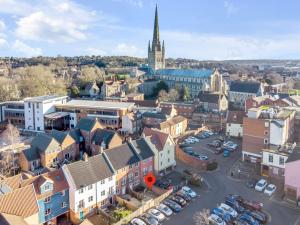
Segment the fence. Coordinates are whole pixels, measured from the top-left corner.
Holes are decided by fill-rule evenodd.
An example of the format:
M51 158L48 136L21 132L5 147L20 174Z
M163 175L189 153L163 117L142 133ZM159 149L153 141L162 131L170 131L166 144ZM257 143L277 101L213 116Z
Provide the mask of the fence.
M131 220L134 218L139 216L149 209L157 205L166 198L172 193L172 190L167 190L161 195L144 203L144 204L132 213L126 217L125 217L116 223L113 224L116 225L121 225L126 224ZM126 200L125 203L126 205Z

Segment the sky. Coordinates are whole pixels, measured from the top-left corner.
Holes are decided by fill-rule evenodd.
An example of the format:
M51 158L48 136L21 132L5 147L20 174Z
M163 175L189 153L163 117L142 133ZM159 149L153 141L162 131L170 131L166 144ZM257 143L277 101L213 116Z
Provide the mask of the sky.
M155 5L158 4L160 35L161 40L165 40L166 52L166 57L179 58L189 58L202 60L263 59L300 59L300 2L295 0L183 0L63 0L0 0L0 56L15 56L19 57L44 56L56 56L101 55L105 56L114 55L122 55L142 57L147 57L147 51L148 41L152 39Z

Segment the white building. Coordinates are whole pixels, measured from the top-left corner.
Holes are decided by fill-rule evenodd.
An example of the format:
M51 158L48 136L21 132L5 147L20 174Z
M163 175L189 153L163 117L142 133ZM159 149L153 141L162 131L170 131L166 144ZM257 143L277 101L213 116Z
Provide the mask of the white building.
M116 180L115 172L112 166L107 158L105 158L104 154L100 154L89 158L85 158L84 160L75 162L71 164L65 165L62 168L69 185L70 207L70 211L71 221L76 224L78 220L82 220L87 214L91 214L96 212L95 208L100 208L114 201L115 190Z
M25 128L26 130L37 131L44 131L44 115L47 114L55 112L55 104L65 104L67 101L68 97L66 96L59 97L57 96L53 96L48 96L30 97L24 99L24 108L25 124Z
M243 135L243 117L245 116L245 112L243 111L229 111L227 112L226 125L226 135L232 137L242 137Z
M148 144L151 148L154 154L154 169L155 173L164 174L172 170L173 170L176 165L175 154L175 144L173 140L169 134L163 132L156 129L146 128L143 131L146 138L146 140Z

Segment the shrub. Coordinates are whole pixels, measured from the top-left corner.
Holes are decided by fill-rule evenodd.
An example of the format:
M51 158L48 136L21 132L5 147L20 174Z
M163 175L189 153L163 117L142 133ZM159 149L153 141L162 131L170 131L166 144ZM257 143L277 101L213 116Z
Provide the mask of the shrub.
M218 165L219 164L215 161L208 163L207 168L208 171L212 171L216 169L217 169Z

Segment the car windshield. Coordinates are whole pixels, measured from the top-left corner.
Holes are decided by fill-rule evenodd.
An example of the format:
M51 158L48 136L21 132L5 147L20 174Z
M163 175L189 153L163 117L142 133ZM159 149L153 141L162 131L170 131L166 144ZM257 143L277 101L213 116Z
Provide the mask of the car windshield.
M262 183L258 183L257 186L262 187L264 185Z
M273 186L269 186L265 189L267 189L267 191L271 191L275 188Z
M160 215L159 214L159 212L155 210L153 210L152 213L156 216Z

